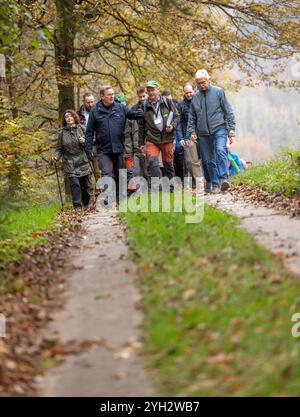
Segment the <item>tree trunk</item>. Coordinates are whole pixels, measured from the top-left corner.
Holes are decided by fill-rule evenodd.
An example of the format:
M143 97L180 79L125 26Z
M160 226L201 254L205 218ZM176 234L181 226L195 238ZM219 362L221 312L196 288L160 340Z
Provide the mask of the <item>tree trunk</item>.
M59 104L59 116L61 116L66 109L75 109L74 92L73 63L74 57L74 42L76 34L76 26L75 17L73 12L75 4L75 0L55 0L57 12L56 26L54 34L55 36L55 50L56 72L56 76L59 94L58 96Z
M12 116L14 119L18 117L18 110L15 103L16 98L17 94L16 95L16 90L13 78L13 63L10 52L9 54L8 52L6 55L6 80L8 88L9 102L9 107L12 113Z

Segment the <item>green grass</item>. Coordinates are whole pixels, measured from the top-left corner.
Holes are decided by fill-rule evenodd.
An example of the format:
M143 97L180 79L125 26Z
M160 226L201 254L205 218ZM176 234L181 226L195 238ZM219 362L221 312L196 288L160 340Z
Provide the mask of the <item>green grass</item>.
M141 287L145 317L143 326L144 348L147 365L152 371L158 392L162 395L204 396L225 395L267 396L272 395L300 395L300 341L291 336L291 316L296 312L300 312L300 285L298 281L290 277L277 259L257 243L245 232L238 228L238 219L206 206L204 220L197 224L185 224L184 213L124 213L133 260L138 264L141 277Z
M271 193L281 192L283 194L287 196L300 193L300 149L296 150L286 149L274 159L267 163L258 165L236 176L231 181L236 184L246 184L253 188L260 186Z
M0 264L6 261L20 259L22 249L40 244L44 242L43 231L53 229L57 224L57 217L60 207L56 204L51 204L47 206L41 206L23 207L19 209L12 209L5 211L1 214L0 233Z

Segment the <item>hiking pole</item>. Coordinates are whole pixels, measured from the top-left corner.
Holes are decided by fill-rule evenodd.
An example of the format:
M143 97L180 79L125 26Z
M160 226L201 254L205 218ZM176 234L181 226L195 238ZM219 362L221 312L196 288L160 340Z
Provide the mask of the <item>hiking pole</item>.
M50 165L54 166L55 168L56 177L58 186L59 192L61 203L62 209L63 207L63 201L61 189L58 173L56 162L54 163L49 162L46 158L42 157L41 158L41 159L48 163Z
M56 175L57 182L58 186L59 192L61 202L62 210L64 206L63 201L61 189L58 173L58 168L57 170L56 161L54 164Z

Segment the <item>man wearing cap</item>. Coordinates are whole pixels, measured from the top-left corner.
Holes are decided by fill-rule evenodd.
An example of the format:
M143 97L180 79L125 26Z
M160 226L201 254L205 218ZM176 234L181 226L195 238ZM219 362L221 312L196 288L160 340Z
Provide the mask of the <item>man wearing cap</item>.
M145 102L144 109L144 118L139 123L139 141L140 145L146 145L146 153L150 169L151 177L161 177L161 171L159 165L159 154L161 151L164 170L164 174L170 179L175 176L173 161L173 145L175 129L178 122L179 116L177 109L173 102L160 94L160 87L157 81L151 80L146 84L148 98Z
M230 186L228 179L227 154L226 145L228 136L231 144L235 136L235 119L233 111L227 99L223 89L210 83L210 77L206 70L202 69L197 71L195 75L195 80L199 89L193 96L189 115L188 128L191 140L197 142L198 149L204 168L204 173L206 169L209 176L209 187L208 192L217 193L221 191L226 191Z

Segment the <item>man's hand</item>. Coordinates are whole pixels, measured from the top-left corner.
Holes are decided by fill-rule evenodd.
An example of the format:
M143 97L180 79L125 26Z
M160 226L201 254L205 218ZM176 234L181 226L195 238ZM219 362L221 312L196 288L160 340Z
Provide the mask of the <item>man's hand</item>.
M79 136L79 140L80 144L84 144L85 143L85 139L82 135L80 138Z
M185 141L186 140L180 140L179 143L182 147L185 147L187 145Z
M196 142L197 140L197 135L193 134L192 134L190 138L193 142Z
M147 146L143 145L141 147L140 145L140 150L143 155L146 155L146 147Z
M235 137L235 132L233 131L229 131L228 135L230 144L233 144Z
M142 119L144 116L144 111L142 110L143 109L139 107L136 111L136 115L137 119Z
M173 130L174 129L172 125L171 125L167 127L166 126L166 131L167 133L171 133Z

